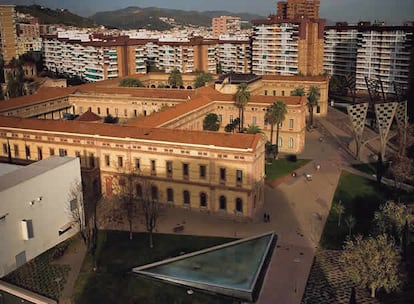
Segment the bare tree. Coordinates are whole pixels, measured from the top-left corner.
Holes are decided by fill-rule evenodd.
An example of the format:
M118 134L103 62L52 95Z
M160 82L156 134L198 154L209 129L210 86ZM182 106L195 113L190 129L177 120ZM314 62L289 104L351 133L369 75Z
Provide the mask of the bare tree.
M399 189L402 183L408 179L411 175L412 165L412 160L406 156L402 156L396 155L396 156L392 158L392 160L391 165L389 169L394 178L395 188Z
M160 216L160 205L158 199L159 199L158 188L147 179L141 178L140 182L141 192L141 197L139 205L140 205L140 209L144 216L145 220L146 229L149 234L149 244L150 248L153 248L153 231L156 229L159 216Z
M82 187L82 183L78 180L73 182L70 189L69 194L69 202L67 208L68 212L73 223L75 224L79 231L82 239L85 244L89 247L91 236L91 232L90 227L86 224L84 214L84 208Z

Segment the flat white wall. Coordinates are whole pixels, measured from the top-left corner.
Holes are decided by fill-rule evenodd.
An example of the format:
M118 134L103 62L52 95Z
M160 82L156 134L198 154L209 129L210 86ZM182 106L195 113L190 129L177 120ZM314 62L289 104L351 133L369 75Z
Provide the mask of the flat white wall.
M16 269L16 255L24 251L26 256L26 261L30 260L54 246L72 236L78 231L76 226L59 236L59 229L72 221L70 213L70 206L71 190L74 184L81 181L79 158L65 158L69 161L6 189L0 190L0 217L6 215L4 219L0 219L0 277ZM34 237L27 240L23 239L22 227L21 220L31 220L33 225L33 233ZM35 200L41 197L40 201ZM29 203L35 201L33 205ZM25 170L25 168L18 170Z

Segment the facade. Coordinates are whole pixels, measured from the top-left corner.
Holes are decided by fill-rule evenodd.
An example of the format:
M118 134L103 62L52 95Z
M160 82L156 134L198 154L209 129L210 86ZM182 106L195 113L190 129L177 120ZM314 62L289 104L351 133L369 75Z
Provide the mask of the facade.
M264 20L253 20L252 67L252 72L259 75L319 75L323 73L324 43L323 37L324 23L325 21L321 19L280 19L276 16L269 16L269 18Z
M304 18L302 17L308 18L312 18L319 19L319 14L320 0L288 0L286 1L281 1L277 3L277 16L282 19L291 19Z
M393 26L371 25L366 21L354 26L349 26L345 23L340 23L335 26L326 27L325 32L325 61L324 66L326 71L331 75L340 75L344 76L350 73L356 76L356 89L362 91L366 90L365 77L373 79L381 79L386 93L393 92L393 82L403 86L407 87L409 83L409 73L412 62L412 56L414 45L414 26Z
M13 58L17 58L17 51L16 53L17 46L16 23L16 13L14 5L0 5L0 49L3 56L3 60L7 63Z
M17 55L19 56L31 51L40 52L42 49L42 40L40 36L40 28L39 23L37 18L31 18L29 19L18 20L17 27Z
M241 21L240 17L226 16L222 16L218 17L212 18L212 29L213 37L217 38L221 35L230 34L235 34L240 33L241 27Z
M0 278L49 249L72 236L78 232L78 228L73 222L71 212L76 209L80 211L80 217L83 221L83 205L80 194L78 200L72 196L71 192L75 184L81 181L79 160L75 158L63 157L51 157L28 166L14 169L6 168L6 173L0 176L0 195L2 199L0 206L0 224L2 232L0 236L1 240L0 255ZM3 146L2 150L15 148L15 144ZM0 165L0 171L4 165Z

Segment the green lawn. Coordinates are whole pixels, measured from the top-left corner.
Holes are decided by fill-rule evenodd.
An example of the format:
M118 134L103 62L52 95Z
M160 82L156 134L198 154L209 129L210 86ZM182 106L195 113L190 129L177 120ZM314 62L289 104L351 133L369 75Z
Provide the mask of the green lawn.
M290 161L286 159L279 159L277 160L273 160L271 164L266 164L265 169L266 176L266 180L271 181L273 181L277 179L287 175L301 167L307 164L310 160L304 159L299 159L295 162Z
M340 199L345 208L345 212L342 217L340 226L338 226L338 218L334 213L332 208L327 220L321 240L320 246L325 249L340 249L348 233L348 228L345 223L345 218L352 214L356 220L355 226L352 230L352 234L357 234L368 235L372 230L372 221L374 212L378 210L379 206L389 200L396 200L398 195L402 202L409 202L414 200L414 194L399 192L392 188L382 185L380 188L376 182L357 175L346 172L342 172L333 200L332 205L336 204Z
M356 164L352 165L353 168L362 172L372 175L372 174L376 174L376 164L374 163L359 163L361 164Z
M86 258L76 284L75 303L144 303L148 304L155 303L233 303L228 299L224 299L198 292L188 296L186 288L163 283L155 280L134 275L130 271L134 267L176 256L183 252L187 253L227 242L234 239L222 238L159 234L154 234L154 248L150 249L148 245L148 235L144 233L135 233L133 239L129 241L129 233L118 231L100 231L97 256L98 272L92 272L92 260L90 256Z

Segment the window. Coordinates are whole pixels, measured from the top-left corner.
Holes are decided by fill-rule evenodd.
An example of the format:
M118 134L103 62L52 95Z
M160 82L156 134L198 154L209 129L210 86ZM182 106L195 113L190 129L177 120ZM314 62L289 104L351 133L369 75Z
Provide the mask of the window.
M127 109L124 109L124 116L127 117L128 115Z
M289 128L292 129L293 129L294 124L294 120L293 119L289 119Z
M264 90L264 95L267 96L268 95L268 91L266 90Z
M190 205L190 192L186 190L184 190L183 193L183 200L185 205Z
M167 188L167 202L173 203L174 201L174 193L172 188Z
M252 124L255 125L256 125L256 116L253 116L252 119Z
M155 160L151 160L151 173L152 175L156 175L156 162Z
M79 157L80 159L81 155L79 151L75 151L75 155L78 159Z
M59 156L64 157L62 156L67 156L67 150L65 149L60 148L59 151Z
M106 108L106 114L109 115L110 114L109 109L110 108Z
M94 168L95 166L95 158L93 153L90 153L89 156L89 164L90 168Z
M206 165L200 165L199 167L200 175L200 179L205 179L206 177Z
M273 90L273 96L276 96L276 90Z
M143 196L142 191L142 186L140 184L136 184L136 196L139 200L142 199L142 194Z
M291 149L294 147L294 139L291 137L289 137L288 147Z
M49 152L50 156L54 156L55 155L55 151L54 148L49 148Z
M227 206L226 205L226 197L224 196L220 196L219 201L219 206L220 210L226 210Z
M282 96L285 96L285 92L286 91L282 90Z
M117 118L118 114L118 108L115 108L115 115Z
M226 169L224 168L220 168L220 179L221 181L225 181L226 179Z
M218 117L218 121L221 123L223 119L223 118L222 114L219 114Z
M110 155L106 155L104 156L105 162L105 166L108 167L110 166Z
M157 202L158 200L158 188L155 186L151 186L151 197L153 201L153 202Z
M233 115L230 115L230 123L233 123L234 120Z
M241 198L236 198L236 212L242 213L243 211L243 202Z
M200 207L202 208L206 208L207 206L207 197L206 193L202 192L200 194Z
M25 148L26 155L26 159L30 159L31 157L31 155L30 146L26 145Z
M189 164L185 163L183 165L183 177L184 179L188 179L189 177Z
M122 168L123 166L123 157L122 156L118 156L118 168Z
M138 110L134 109L134 117L137 117L137 111Z
M15 157L19 157L19 148L17 144L14 144L14 155Z
M172 161L168 161L166 162L166 166L167 176L170 177L171 177L173 173L173 165Z
M70 202L70 211L75 211L78 207L77 203L77 199L72 199Z
M236 170L236 182L238 183L242 183L243 178L243 174L242 170Z
M80 113L83 113L83 107L81 105L79 108Z
M42 152L42 148L40 147L37 148L38 156L38 160L42 160L43 158Z
M8 147L6 143L3 143L3 154L7 155L8 153Z
M278 146L279 148L282 147L282 137L279 136L278 141Z
M97 107L97 114L100 115L101 113L100 107Z

